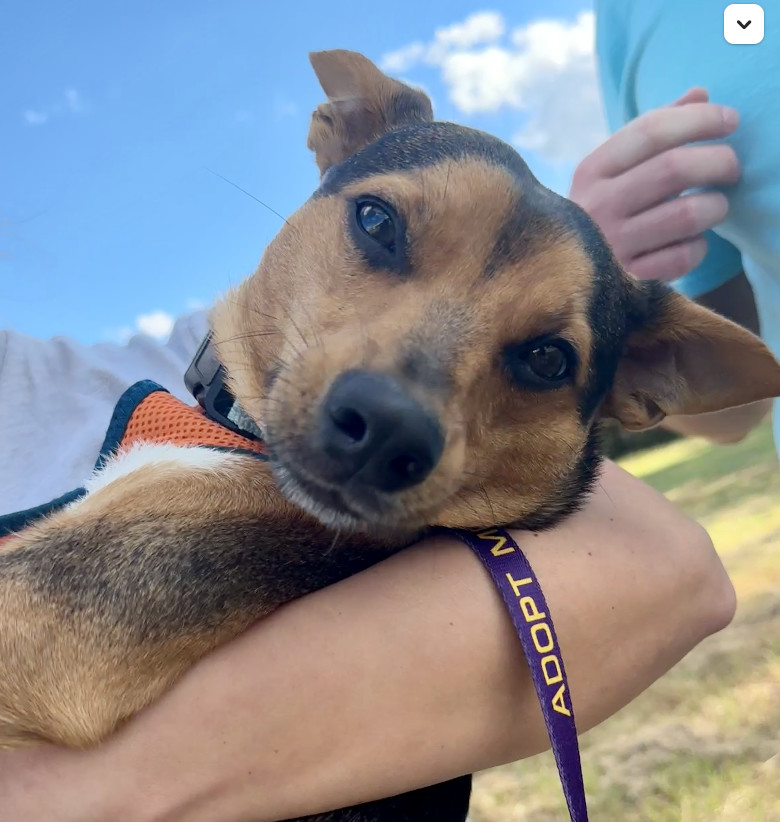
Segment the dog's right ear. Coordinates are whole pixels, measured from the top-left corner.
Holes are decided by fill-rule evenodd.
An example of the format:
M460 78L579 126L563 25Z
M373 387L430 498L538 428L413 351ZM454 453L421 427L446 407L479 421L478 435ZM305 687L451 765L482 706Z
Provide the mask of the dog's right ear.
M321 175L331 166L342 161L386 133L405 124L432 120L432 104L425 94L385 75L369 60L360 53L343 50L330 50L310 53L310 61L328 99L313 112L307 143L308 148L314 152Z
M760 339L748 331L657 282L648 281L633 285L638 315L644 315L643 320L629 337L610 392L602 409L605 416L618 419L628 430L640 430L654 426L670 415L693 415L707 413L780 396L780 363Z

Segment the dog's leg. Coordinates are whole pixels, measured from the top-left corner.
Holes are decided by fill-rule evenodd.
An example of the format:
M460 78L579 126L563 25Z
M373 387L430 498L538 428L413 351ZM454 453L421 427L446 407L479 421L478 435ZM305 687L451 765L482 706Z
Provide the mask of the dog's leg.
M79 747L93 745L168 688L195 661L283 602L329 583L353 570L344 562L347 552L319 550L334 540L282 499L271 482L267 465L253 458L199 448L145 446L112 463L91 481L88 497L22 533L0 548L0 749L45 741Z
M343 577L390 553L359 536L340 540L334 551L333 537L286 502L277 492L264 465L253 458L197 449L167 449L161 452L153 447L109 464L89 485L87 498L31 528L0 548L0 748L30 745L46 741L76 747L92 746L113 731L119 724L156 699L200 658L284 602ZM467 813L470 778L464 778L408 794L308 818L305 822L462 822Z

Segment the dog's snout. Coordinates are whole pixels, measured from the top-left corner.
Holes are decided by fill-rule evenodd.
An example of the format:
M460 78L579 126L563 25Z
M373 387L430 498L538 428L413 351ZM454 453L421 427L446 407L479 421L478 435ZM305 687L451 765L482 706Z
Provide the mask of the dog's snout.
M355 479L378 490L393 493L421 484L438 463L443 450L444 438L438 422L391 376L364 371L351 371L340 376L332 385L321 408L321 443L328 456L337 461L346 479Z

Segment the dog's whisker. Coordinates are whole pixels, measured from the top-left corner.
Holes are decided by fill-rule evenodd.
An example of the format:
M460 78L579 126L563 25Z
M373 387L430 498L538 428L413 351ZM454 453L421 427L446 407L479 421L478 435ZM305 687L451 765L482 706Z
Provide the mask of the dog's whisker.
M226 177L210 168L206 167L207 171L225 182L252 199L276 216L298 233L297 229L293 226L291 222L281 214L256 196Z
M310 346L307 339L296 322L294 317L292 313L289 309L285 307L285 310L288 316L290 322L300 338L303 344L305 350L310 348ZM300 357L300 352L296 352L297 353Z
M245 398L246 401L250 402L263 401L261 402L275 403L280 405L284 404L281 398L264 395L253 395Z
M428 214L428 206L426 200L425 182L424 173L421 168L418 172L418 177L420 188L421 210L423 214Z
M615 503L601 480L602 479L597 479L596 484L598 488L602 491L614 508Z
M277 323L280 321L278 317L267 312L262 311L247 300L242 301L233 296L227 296L225 299L237 306L248 310L257 316L267 319L269 319Z
M305 303L301 306L307 318L309 327L314 335L315 345L320 349L324 348L323 342L317 329L317 324L310 312L309 306Z
M296 330L303 341L306 350L310 350L312 347L310 340L303 333L291 316L290 320ZM304 319L307 320L309 328L316 337L316 332L313 330L316 328L316 324L309 313ZM305 315L309 311L305 306L301 306Z
M480 490L487 504L490 511L491 517L491 521L498 522L494 508L483 482L480 482Z
M454 161L450 160L447 165L447 174L446 174L444 190L443 195L443 199L446 201L447 194L453 162Z
M341 526L337 527L332 541L329 549L325 554L325 556L329 556L334 552L337 545L342 532Z
M489 476L482 474L477 473L466 469L463 470L463 475L471 478L481 482L488 481L491 479Z
M282 306L287 318L297 333L305 349L309 347L305 338L296 324L289 309L285 306ZM293 341L289 334L284 333L283 339L283 343L291 348L295 357L300 357L301 352L299 348Z
M237 341L270 336L280 335L282 332L274 330L275 331L256 331L246 332L239 334L220 340L220 344L226 344Z

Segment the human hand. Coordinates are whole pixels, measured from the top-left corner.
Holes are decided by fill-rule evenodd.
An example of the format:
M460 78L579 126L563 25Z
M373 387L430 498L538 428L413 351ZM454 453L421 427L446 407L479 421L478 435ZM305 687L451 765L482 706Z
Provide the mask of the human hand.
M671 105L649 111L621 128L580 163L573 176L569 197L583 208L600 226L622 266L639 279L673 280L687 273L704 259L707 249L704 232L723 221L728 211L728 199L721 192L708 191L682 195L688 189L736 183L741 172L733 147L720 143L689 145L696 141L721 139L734 132L738 124L738 114L733 108L710 103L706 89L693 88Z

